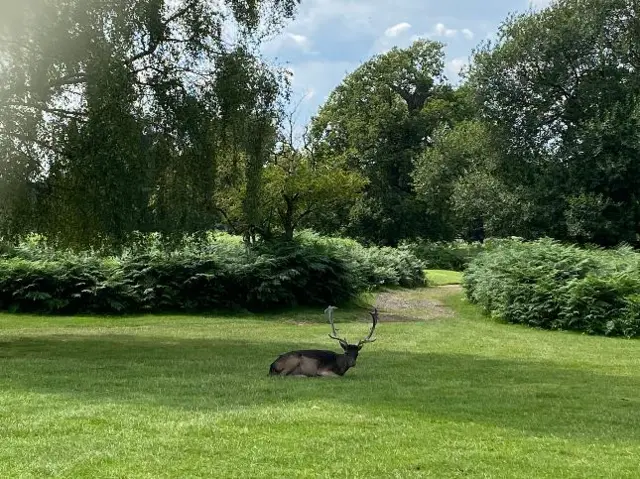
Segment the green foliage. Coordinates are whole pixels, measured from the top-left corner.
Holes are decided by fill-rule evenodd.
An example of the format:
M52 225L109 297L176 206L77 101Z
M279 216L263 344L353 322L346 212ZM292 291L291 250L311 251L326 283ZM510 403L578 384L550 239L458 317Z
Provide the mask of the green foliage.
M464 275L464 285L468 299L479 304L492 316L511 323L519 323L542 328L584 331L590 334L640 336L640 313L638 292L640 287L640 254L625 246L614 250L604 250L596 248L583 249L547 239L527 243L517 240L504 241L487 247L470 265Z
M452 127L441 128L434 133L432 146L424 151L415 161L415 169L412 176L417 194L427 206L427 211L442 222L439 228L443 233L443 237L460 237L472 240L481 240L487 237L499 237L517 233L523 236L530 230L530 217L527 213L530 207L522 188L508 187L497 171L499 150L488 126L481 120L467 120L459 122Z
M509 222L499 221L513 234L531 238L547 235L560 239L611 246L624 242L637 242L637 226L640 222L640 169L637 159L640 154L640 120L637 42L639 3L626 0L559 0L540 12L531 11L508 18L501 27L496 43L488 42L475 54L470 76L470 84L475 90L479 113L497 147L495 168L490 172L500 190L508 192L505 211L518 211L520 205L522 219Z
M403 243L398 249L407 251L424 262L428 268L433 269L459 271L463 271L469 264L483 249L483 243L477 242L468 242L460 240L449 242L433 242L429 241L409 242Z
M264 173L264 184L261 209L265 218L273 218L274 225L268 225L266 229L270 230L273 226L283 234L285 240L293 240L294 231L311 219L318 221L328 212L333 212L337 209L347 208L355 202L367 182L359 173L332 165L314 162L312 158L294 150L285 149L266 165Z
M423 266L411 253L384 248L365 248L355 242L319 237L307 233L292 243L262 243L249 250L240 237L210 233L204 237L185 237L179 244L165 242L160 235L139 236L121 255L114 257L88 251L78 253L49 246L41 237L33 236L9 250L0 260L0 309L23 312L28 311L71 314L80 312L103 313L121 313L173 311L205 311L243 308L256 311L299 305L316 306L345 303L365 291L382 286L397 285L412 287L424 285Z
M394 48L388 52L374 57L349 74L331 94L312 123L310 130L311 145L316 155L329 163L346 167L363 175L369 181L363 194L352 209L346 229L348 235L379 244L396 246L400 240L423 235L439 236L441 231L435 227L423 201L416 197L412 183L413 160L428 144L433 131L443 124L452 123L465 114L466 95L457 95L443 78L444 56L441 43L419 39L406 49Z
M181 234L202 231L222 221L216 200L217 188L229 181L228 172L243 169L244 195L240 200L246 232L258 222L262 170L275 141L279 112L288 87L283 71L266 65L260 58L260 40L293 16L298 0L221 1L199 0L136 0L121 2L62 0L53 3L39 1L18 3L3 9L0 31L0 234L15 236L36 230L75 246L124 245L133 231L158 231ZM236 32L235 42L221 37L229 28Z
M181 238L224 225L250 245L280 236L291 242L295 232L306 227L328 234L343 234L369 244L395 246L405 240L477 240L514 235L529 239L547 236L584 244L638 244L640 213L640 84L638 70L639 6L629 0L557 0L548 8L510 16L500 27L496 41L485 42L476 52L465 84L453 89L444 76L444 45L426 39L375 56L350 73L331 94L309 126L304 148L297 150L292 139L282 140L283 121L290 88L289 74L262 61L260 42L294 16L298 0L133 0L125 2L62 0L51 2L36 0L7 5L0 20L0 236L11 239L36 230L66 246L131 250L134 231L158 231L174 238L176 251L186 246ZM368 251L385 284L401 283L389 252ZM462 269L468 260L426 250L420 254L434 266Z
M358 285L358 289L373 288L384 286L418 287L426 284L424 273L425 264L411 252L401 248L381 247L372 246L366 247L351 239L321 236L309 231L304 231L297 235L298 241L323 249L327 255L338 257L348 265L352 274L351 281Z

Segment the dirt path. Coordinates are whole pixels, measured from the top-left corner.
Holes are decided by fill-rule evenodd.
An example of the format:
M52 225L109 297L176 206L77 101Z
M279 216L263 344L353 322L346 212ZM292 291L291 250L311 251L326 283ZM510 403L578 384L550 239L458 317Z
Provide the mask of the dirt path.
M380 322L410 322L446 319L454 316L454 311L443 303L443 298L461 292L461 287L457 285L447 285L443 286L415 289L396 289L376 294L376 301L375 305L378 309ZM319 316L313 320L301 320L297 318L286 321L301 326L318 324ZM357 317L351 319L361 322L371 322L368 314L356 313Z
M420 321L454 317L454 312L448 307L443 304L442 298L448 295L458 293L462 289L457 285L451 285L438 287L415 290L397 290L380 293L377 298L376 305L380 313L379 317L381 322L404 321Z

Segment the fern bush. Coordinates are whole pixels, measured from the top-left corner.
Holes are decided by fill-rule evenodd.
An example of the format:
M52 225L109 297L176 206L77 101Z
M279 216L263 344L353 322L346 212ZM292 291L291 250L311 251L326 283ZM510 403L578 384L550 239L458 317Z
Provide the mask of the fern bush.
M404 243L400 246L400 250L405 251L423 261L428 268L458 271L463 271L469 264L483 249L483 243L477 242L471 243L459 240L448 242L432 242L428 241L410 242Z
M541 328L583 331L590 334L626 336L631 337L640 335L640 254L627 247L622 247L615 250L584 249L547 239L527 243L518 240L504 241L487 247L470 265L464 275L463 286L470 301L481 305L486 312L497 318L512 323L519 323Z
M341 258L347 264L352 275L352 280L358 284L360 289L384 286L417 287L426 285L424 270L427 265L407 249L374 246L366 247L352 239L332 237L323 237L311 231L303 231L297 235L297 239L301 244L320 249L330 256Z
M267 243L248 249L239 237L212 233L204 236L184 238L178 242L166 242L160 235L141 235L119 254L110 256L96 251L73 252L48 245L43 238L30 237L5 251L0 258L0 309L10 311L60 313L125 313L179 311L203 311L238 308L258 311L299 305L320 306L343 303L356 297L359 293L383 285L419 286L425 283L421 262L407 253L383 248L365 248L355 242L325 238L309 233L301 236L292 244Z

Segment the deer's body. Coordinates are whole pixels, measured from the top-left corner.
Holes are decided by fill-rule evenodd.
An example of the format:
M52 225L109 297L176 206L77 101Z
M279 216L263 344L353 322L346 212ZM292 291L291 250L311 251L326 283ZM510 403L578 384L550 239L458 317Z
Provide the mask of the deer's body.
M356 365L355 364L358 352L348 354L340 354L327 350L301 350L297 351L292 351L281 355L270 365L269 375L315 376L343 376L347 370Z
M330 306L324 311L329 313L329 320L333 334L328 335L333 339L337 339L344 352L340 354L327 350L294 350L281 355L270 365L269 376L304 376L308 377L335 376L342 376L351 368L355 366L359 352L365 343L375 341L371 337L375 329L378 319L377 309L372 312L373 324L368 336L356 344L349 344L346 340L338 338L333 321L333 311L336 307Z

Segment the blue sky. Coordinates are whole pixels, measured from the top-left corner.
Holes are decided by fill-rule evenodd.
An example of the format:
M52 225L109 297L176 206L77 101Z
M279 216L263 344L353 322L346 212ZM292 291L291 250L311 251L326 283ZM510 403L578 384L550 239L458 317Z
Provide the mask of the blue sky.
M394 46L405 47L418 37L425 37L446 43L446 76L455 83L459 70L467 63L472 50L482 40L495 34L499 25L511 12L543 7L549 4L548 0L311 0L302 0L296 19L288 25L281 35L264 45L263 50L266 57L280 65L285 65L293 71L293 102L302 101L298 110L297 127L301 128L317 110L329 94L346 75L372 56Z

